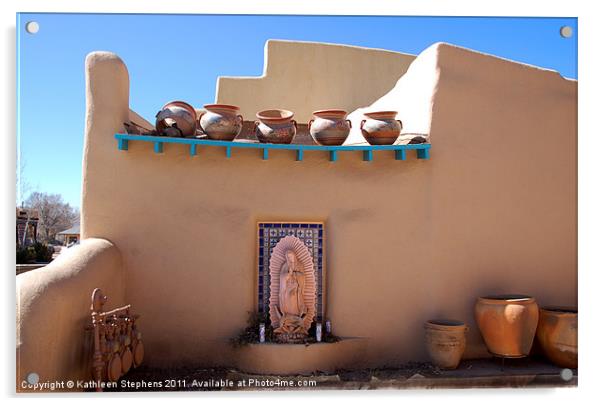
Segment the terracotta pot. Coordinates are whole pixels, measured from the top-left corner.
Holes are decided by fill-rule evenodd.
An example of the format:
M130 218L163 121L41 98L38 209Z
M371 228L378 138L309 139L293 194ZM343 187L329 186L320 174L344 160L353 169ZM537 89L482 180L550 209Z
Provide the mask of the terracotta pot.
M466 339L465 335L467 328L463 322L454 320L430 320L424 324L425 332L425 338L427 350L432 363L442 369L455 369L460 362L466 347Z
M346 118L347 112L343 110L324 110L314 111L313 114L314 118L309 121L308 126L310 134L315 141L321 145L342 145L348 136L351 128L351 121Z
M402 122L396 119L397 113L396 111L382 111L378 112L363 113L369 119L362 120L360 124L360 128L365 139L372 145L392 145L400 135L402 127Z
M243 124L243 117L239 113L239 107L231 105L221 104L208 104L204 106L206 112L201 115L199 119L199 127L210 139L227 141L231 141L241 132Z
M260 120L255 122L255 133L260 142L265 143L286 144L290 144L296 133L297 127L296 121L292 119L294 115L293 112L285 110L274 109L272 110L265 110L257 113L256 117Z
M537 338L546 357L559 366L574 369L578 367L578 315L577 308L548 307L540 309L539 320L537 331Z
M515 358L527 356L531 350L538 322L538 307L534 298L524 295L499 295L479 298L475 306L475 318L488 350L494 355L504 357Z
M196 113L195 109L188 103L181 101L172 101L163 106L156 116L156 130L159 135L170 136L192 136L195 134L197 126Z

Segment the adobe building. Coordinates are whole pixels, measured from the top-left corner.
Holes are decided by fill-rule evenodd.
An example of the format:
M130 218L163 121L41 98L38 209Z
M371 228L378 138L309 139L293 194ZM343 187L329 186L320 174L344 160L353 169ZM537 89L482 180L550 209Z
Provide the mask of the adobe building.
M577 83L555 72L443 43L435 43L417 56L351 46L270 40L267 44L263 77L219 77L215 102L239 105L245 120L253 121L256 112L270 107L292 110L298 123L306 123L315 109L336 108L349 110L353 128L346 145L366 145L358 126L366 110L395 110L405 126L397 144L406 144L418 133L430 143L430 159L418 159L410 150L405 160L395 160L391 152L375 150L371 160L364 160L361 151L342 151L334 162L325 152L307 150L302 160L295 160L295 151L271 149L267 160L258 149L234 147L229 158L221 147L199 147L195 157L184 144L164 143L157 154L152 142L130 142L126 150L119 150L115 134L125 134L124 124L131 121L153 127L129 108L130 79L125 63L116 54L95 51L86 58L86 127L83 166L81 243L43 269L17 276L17 382L34 370L44 379L90 378L84 330L89 321L90 294L97 286L109 297L109 308L129 303L140 316L140 329L144 335L147 365L159 367L200 366L229 366L252 372L288 374L349 368L393 366L409 361L426 361L423 322L435 318L461 319L469 325L465 358L489 356L473 317L476 298L486 294L523 293L534 296L540 305L577 305L576 175L577 155ZM246 327L249 313L259 311L266 302L264 245L301 230L320 263L321 319L331 321L333 333L342 338L340 342L313 344L254 344L235 349L228 341Z
M37 241L37 233L39 220L39 216L36 210L17 207L16 210L16 246L27 246L33 244Z
M80 224L78 223L73 226L65 230L61 231L57 233L57 237L62 241L65 246L75 243L79 243L80 239Z

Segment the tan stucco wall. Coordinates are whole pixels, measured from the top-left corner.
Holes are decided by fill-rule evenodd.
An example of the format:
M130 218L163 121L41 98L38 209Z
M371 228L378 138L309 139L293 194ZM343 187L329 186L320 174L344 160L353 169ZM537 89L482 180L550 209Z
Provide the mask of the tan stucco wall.
M370 103L390 90L414 59L413 55L378 49L310 42L267 40L265 48L264 74L260 77L218 77L215 102L239 105L246 120L255 120L255 115L258 111L274 108L286 109L295 112L295 119L301 123L306 123L311 117L313 111L333 108L351 111Z
M391 365L404 361L425 359L422 323L432 317L460 318L469 324L467 358L487 354L473 318L473 306L477 295L516 292L533 294L541 304L577 305L576 229L576 83L551 72L439 43L419 55L410 71L422 86L399 83L407 92L392 91L381 103L403 112L415 128L429 130L433 144L430 160L394 161L389 153L375 152L373 162L363 162L360 153L341 153L337 163L329 162L325 153L306 153L303 162L295 162L293 152L271 151L269 160L263 162L258 151L236 149L228 160L221 148L202 148L194 159L183 146L165 145L164 154L153 154L152 144L131 142L128 152L118 151L113 136L127 112L127 70L115 56L88 64L88 128L85 151L82 214L82 237L107 237L121 250L126 271L127 300L141 313L148 365L238 365L244 358L226 343L245 325L247 313L255 308L256 221L326 221L326 311L338 336L367 338L366 348L356 366ZM414 97L422 105L412 107L417 115L407 113L408 101ZM370 86L362 81L354 89ZM282 106L276 93L271 99Z
M90 323L90 303L92 291L98 287L108 296L107 306L116 307L125 304L125 285L120 253L116 247L108 241L101 239L82 240L80 245L68 249L47 266L17 276L17 339L16 358L17 364L16 377L17 391L38 391L23 386L22 382L27 379L28 373L38 373L40 382L48 382L91 379L91 336L84 330Z

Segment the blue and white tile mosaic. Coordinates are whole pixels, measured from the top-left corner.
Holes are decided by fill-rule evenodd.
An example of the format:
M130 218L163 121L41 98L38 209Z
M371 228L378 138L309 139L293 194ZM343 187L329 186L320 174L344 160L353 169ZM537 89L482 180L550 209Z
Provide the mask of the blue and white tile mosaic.
M305 243L313 257L314 265L316 269L316 321L323 321L323 251L324 223L282 223L260 222L258 225L258 290L258 312L269 312L270 283L269 266L270 256L275 245L284 237L288 235L295 236Z

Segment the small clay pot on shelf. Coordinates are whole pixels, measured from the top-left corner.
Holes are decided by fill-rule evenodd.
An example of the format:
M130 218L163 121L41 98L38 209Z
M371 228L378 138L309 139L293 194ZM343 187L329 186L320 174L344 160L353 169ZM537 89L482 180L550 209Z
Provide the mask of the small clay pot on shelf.
M259 111L256 115L258 121L255 122L255 134L261 143L286 144L290 144L296 134L297 128L297 124L295 120L293 120L294 113L288 110L276 109Z
M365 139L372 145L391 145L396 141L400 134L403 126L401 120L397 120L396 117L398 113L395 111L379 111L375 112L363 113L368 118L361 121L360 128Z
M157 135L163 136L186 137L195 135L197 126L196 111L190 104L182 101L171 101L163 106L156 116L156 126Z
M207 104L203 106L206 111L199 117L199 127L209 138L214 140L231 141L239 135L243 126L243 117L239 113L239 106L223 104Z
M313 118L309 121L308 126L309 132L314 141L320 145L333 146L342 145L347 138L352 126L351 121L347 119L347 112L343 110L330 109L328 110L319 110L313 112Z

